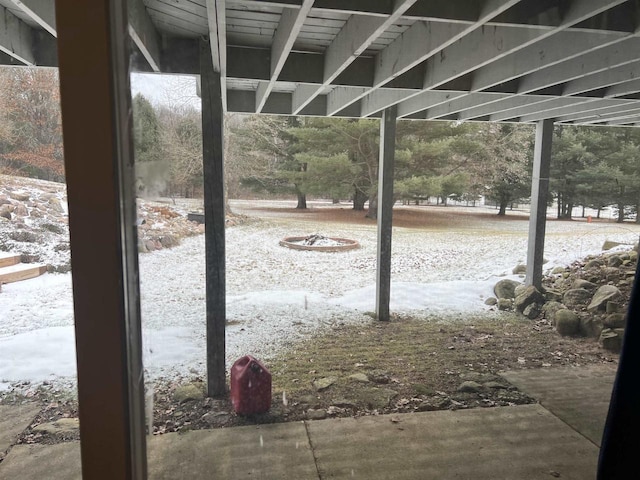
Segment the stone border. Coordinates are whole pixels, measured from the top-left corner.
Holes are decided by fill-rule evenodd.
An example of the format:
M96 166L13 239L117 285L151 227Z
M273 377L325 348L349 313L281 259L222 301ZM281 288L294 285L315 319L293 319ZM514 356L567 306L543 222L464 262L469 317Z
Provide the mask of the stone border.
M295 237L286 237L278 243L280 244L278 245L292 249L301 250L327 252L334 252L351 250L360 248L359 242L350 239L334 237L327 237L328 239L343 243L343 245L331 246L325 246L303 245L294 242L304 241L308 236L297 236Z

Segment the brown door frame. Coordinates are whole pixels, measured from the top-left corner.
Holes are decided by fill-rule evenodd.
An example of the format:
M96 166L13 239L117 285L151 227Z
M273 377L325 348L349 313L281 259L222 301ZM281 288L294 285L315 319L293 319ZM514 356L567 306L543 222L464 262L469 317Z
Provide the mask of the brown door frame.
M142 359L137 249L136 210L131 133L131 104L129 80L129 37L127 31L126 0L56 0L62 119L69 213L78 376L78 391L83 478L94 479L145 479L147 474L144 420L144 387Z

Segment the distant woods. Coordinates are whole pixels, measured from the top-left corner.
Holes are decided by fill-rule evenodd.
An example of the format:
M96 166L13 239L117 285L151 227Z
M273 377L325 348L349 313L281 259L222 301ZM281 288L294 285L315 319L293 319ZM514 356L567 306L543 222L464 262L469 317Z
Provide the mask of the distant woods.
M233 198L259 195L296 198L299 210L306 208L307 198L325 198L351 202L353 208L375 217L378 167L379 121L370 119L312 118L227 114L225 129L225 174L228 195ZM505 215L510 204L529 201L534 133L531 125L410 121L401 121L397 125L395 178L394 189L397 201L408 204L431 198L444 207L452 200L473 204L483 197L496 205L498 214ZM571 220L575 207L592 208L599 212L606 207L614 207L618 222L640 210L640 130L633 128L558 126L554 129L549 205L555 202L558 218ZM33 177L64 182L64 169L57 71L52 69L0 68L0 173ZM142 94L133 98L133 127L138 191L140 195L201 196L203 186L200 111L186 103L168 106L151 104ZM91 121L91 105L87 109L87 122Z

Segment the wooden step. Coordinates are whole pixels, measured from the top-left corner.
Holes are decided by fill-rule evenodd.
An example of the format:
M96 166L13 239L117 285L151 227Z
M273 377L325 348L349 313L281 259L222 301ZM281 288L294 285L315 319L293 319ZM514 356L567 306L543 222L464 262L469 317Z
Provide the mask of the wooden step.
M3 267L19 264L21 260L21 256L11 253L4 252L0 252L0 268Z
M41 275L47 271L46 265L38 264L17 264L0 268L0 283L10 283L33 278Z

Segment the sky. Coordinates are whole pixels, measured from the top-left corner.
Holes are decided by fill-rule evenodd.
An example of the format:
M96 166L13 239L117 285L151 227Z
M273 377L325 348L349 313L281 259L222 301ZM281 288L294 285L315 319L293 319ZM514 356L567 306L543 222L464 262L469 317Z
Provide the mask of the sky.
M131 73L131 81L132 97L139 93L143 95L155 105L162 105L171 107L178 105L190 105L197 109L200 109L200 100L196 93L196 77L192 76L157 74L151 74Z

